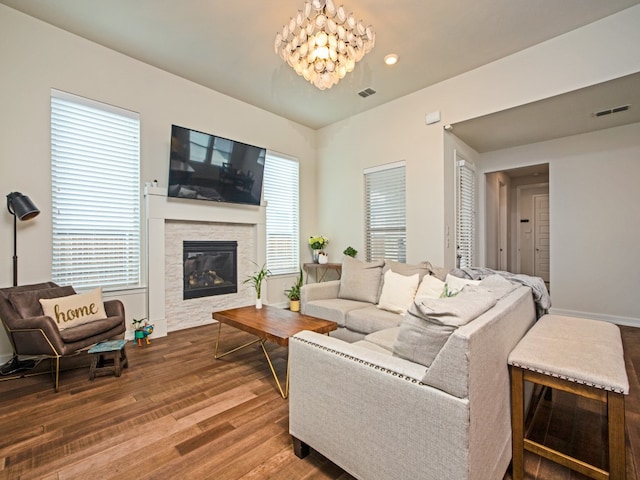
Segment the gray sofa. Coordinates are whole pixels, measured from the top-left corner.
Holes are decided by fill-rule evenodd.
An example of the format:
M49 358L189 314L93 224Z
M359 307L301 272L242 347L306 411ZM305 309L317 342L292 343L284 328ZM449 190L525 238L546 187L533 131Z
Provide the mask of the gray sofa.
M434 268L428 261L417 265L410 265L389 260L366 263L345 256L343 260L342 279L305 285L301 289L301 312L307 315L334 321L338 324L338 329L330 335L351 342L360 340L370 333L399 325L403 317L402 313L393 312L376 307L383 287L385 274L390 270L404 276L417 275L419 282L426 275L435 275L442 278L445 273L440 268Z
M486 280L485 285L465 287L455 300L416 298L406 314L380 315L375 305L356 305L339 298L320 298L319 292L335 291L336 284L307 288L306 314L328 313L341 325L340 338L307 332L296 334L289 342L290 379L290 430L297 456L305 456L310 446L358 479L434 479L503 479L511 457L510 392L507 356L537 319L531 288ZM356 319L366 319L369 312L374 317L368 325ZM472 313L475 307L486 310L478 315ZM485 302L493 295L493 303ZM357 340L350 343L341 338Z

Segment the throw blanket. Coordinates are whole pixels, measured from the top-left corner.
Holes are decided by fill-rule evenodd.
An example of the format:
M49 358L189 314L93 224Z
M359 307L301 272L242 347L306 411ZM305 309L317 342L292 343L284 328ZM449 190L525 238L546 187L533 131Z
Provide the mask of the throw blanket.
M548 313L551 304L551 300L548 291L544 282L541 277L535 277L527 275L495 270L484 267L468 267L463 269L455 268L449 273L455 276L475 280L481 280L490 275L499 275L511 281L531 288L533 293L534 301L536 305L536 312L538 320L542 316Z

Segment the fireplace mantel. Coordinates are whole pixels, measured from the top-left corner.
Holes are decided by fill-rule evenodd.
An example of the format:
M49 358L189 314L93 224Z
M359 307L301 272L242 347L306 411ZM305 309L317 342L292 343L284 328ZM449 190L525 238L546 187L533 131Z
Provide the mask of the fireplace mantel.
M254 226L256 230L256 251L253 261L261 266L266 260L266 207L213 202L197 200L178 199L167 197L166 188L147 185L145 189L146 207L146 217L148 300L147 310L149 322L154 324L154 336L166 336L168 330L165 312L166 305L165 284L165 225L167 221L175 221L218 224L238 224Z

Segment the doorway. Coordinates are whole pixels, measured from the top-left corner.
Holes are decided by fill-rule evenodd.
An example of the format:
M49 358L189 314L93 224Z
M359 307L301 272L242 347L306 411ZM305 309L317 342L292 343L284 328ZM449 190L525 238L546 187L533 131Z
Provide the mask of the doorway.
M486 210L485 218L486 266L494 269L542 277L549 289L551 260L550 237L549 185L549 172L548 163L494 172L486 174Z

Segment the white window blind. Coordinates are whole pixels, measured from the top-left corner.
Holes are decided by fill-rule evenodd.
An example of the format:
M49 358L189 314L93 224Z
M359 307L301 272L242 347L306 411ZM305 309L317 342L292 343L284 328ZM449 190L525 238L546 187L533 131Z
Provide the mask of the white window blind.
M52 279L57 283L83 289L99 286L108 289L138 286L140 282L140 263L139 118L138 114L54 90L51 99L52 204L53 244Z
M405 167L404 161L392 164L365 170L364 174L365 188L365 239L366 261L387 258L403 262L406 261L406 232Z
M267 267L273 275L280 274L298 273L299 268L299 165L297 161L272 152L267 152L265 166L263 186L264 198L267 203L266 211Z
M473 165L458 155L456 154L457 186L456 204L457 215L456 226L457 266L460 268L470 267L474 266L475 234L475 202L475 171Z

